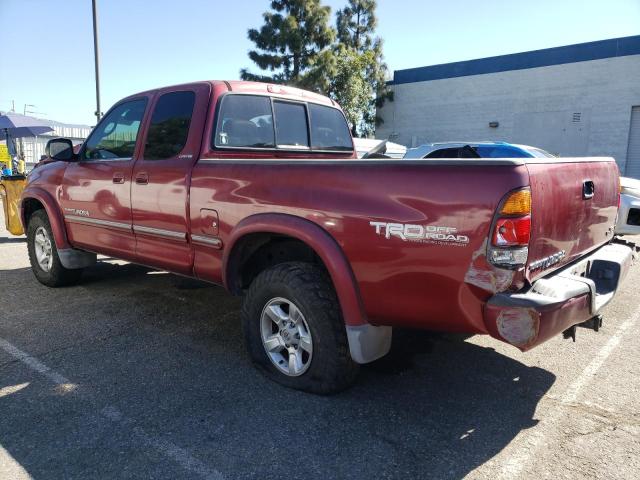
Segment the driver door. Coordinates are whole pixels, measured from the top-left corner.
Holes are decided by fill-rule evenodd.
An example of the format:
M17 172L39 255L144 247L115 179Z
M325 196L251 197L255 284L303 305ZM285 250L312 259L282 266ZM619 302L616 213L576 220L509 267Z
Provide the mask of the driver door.
M75 246L120 258L133 260L135 256L135 239L132 229L131 198L131 177L133 166L139 152L138 137L147 106L150 102L150 96L142 96L126 100L114 106L95 128L80 150L78 161L70 163L66 169L60 193L60 200L70 242Z

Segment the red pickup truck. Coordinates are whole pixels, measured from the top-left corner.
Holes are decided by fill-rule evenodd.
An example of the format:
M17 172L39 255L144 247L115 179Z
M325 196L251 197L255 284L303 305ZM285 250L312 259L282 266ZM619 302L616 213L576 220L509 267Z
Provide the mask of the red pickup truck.
M289 87L245 82L211 81L152 90L124 98L107 113L76 153L67 139L51 140L48 153L54 161L32 171L20 205L33 272L41 283L54 287L78 282L82 269L94 263L98 253L223 285L232 293L243 296L242 321L249 355L270 377L287 386L317 393L336 392L354 381L358 364L374 361L389 352L393 326L489 335L525 351L581 323L597 324L601 308L611 299L631 264L632 250L612 241L620 194L618 170L612 158L391 160L383 158L356 158L348 125L339 106L326 97Z

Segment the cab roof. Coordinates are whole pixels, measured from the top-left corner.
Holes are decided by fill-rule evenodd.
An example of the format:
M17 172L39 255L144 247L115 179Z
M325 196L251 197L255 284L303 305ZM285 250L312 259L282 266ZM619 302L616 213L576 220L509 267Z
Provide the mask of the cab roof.
M192 82L187 83L160 87L137 93L126 98L134 97L143 94L148 94L153 93L159 90L174 89L191 85L206 83L210 84L213 89L218 88L222 88L230 92L246 94L269 95L294 100L309 101L315 103L334 107L338 107L338 104L326 96L317 93L286 85L248 81L230 80L210 80L206 81Z
M229 91L246 94L251 93L267 95L274 95L294 99L310 101L330 106L338 106L335 102L329 98L323 95L306 90L286 85L268 83L244 81L223 81L222 83L226 84ZM213 81L214 84L219 82Z

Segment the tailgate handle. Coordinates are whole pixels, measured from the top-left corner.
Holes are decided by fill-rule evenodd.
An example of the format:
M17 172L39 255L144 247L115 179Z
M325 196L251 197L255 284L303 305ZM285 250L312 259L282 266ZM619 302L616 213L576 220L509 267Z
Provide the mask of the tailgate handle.
M588 180L583 183L583 198L586 199L590 199L594 196L595 190L595 186L593 181Z

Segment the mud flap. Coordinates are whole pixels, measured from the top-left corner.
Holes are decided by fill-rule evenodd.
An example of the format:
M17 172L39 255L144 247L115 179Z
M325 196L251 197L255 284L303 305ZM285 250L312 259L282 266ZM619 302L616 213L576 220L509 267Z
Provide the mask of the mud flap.
M357 363L362 364L369 363L386 355L389 351L391 347L392 331L392 327L388 326L376 326L369 324L354 326L347 325L346 329L349 345L351 357Z
M58 255L62 266L68 269L78 269L88 267L94 265L97 260L97 254L75 249L58 249Z

